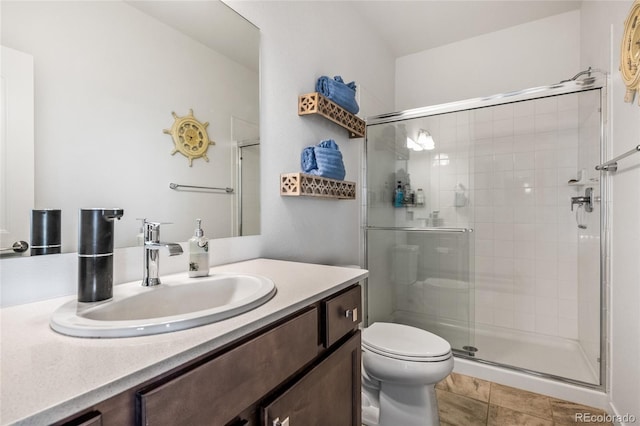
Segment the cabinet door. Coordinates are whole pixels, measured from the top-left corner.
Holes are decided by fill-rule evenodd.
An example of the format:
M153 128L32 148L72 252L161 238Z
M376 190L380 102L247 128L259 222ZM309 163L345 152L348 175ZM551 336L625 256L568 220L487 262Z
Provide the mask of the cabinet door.
M336 350L269 404L262 409L263 426L287 425L292 426L361 426L361 364L360 331L356 331L352 337Z
M232 421L234 417L282 383L315 358L318 350L317 343L318 314L316 308L312 308L269 331L167 382L138 392L139 424L160 426L195 425L224 425Z

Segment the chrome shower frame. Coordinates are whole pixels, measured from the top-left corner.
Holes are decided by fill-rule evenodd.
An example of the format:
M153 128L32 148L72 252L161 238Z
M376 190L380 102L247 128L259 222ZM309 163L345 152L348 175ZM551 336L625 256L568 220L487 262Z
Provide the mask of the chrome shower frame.
M366 126L397 122L436 115L480 108L559 95L575 93L592 90L600 90L600 158L601 163L611 156L608 125L610 86L611 82L608 74L600 70L589 68L562 82L546 86L537 87L485 97L471 99L383 114L366 118ZM599 391L605 391L609 389L607 374L609 367L608 345L610 273L610 228L611 180L606 171L600 171L600 189L601 193L600 208L600 339L599 384L594 384L480 359L461 353L455 353L456 357L468 359L476 362ZM368 226L367 199L368 188L367 175L367 161L368 137L365 135L363 160L362 194L364 201L362 205L362 227L363 263L368 269L368 230L377 228ZM364 324L368 326L368 279L364 288ZM587 75L582 79L578 78Z

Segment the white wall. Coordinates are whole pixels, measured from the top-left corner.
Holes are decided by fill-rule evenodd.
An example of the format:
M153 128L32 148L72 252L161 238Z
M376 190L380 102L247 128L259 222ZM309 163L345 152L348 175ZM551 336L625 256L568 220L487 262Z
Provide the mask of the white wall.
M578 71L580 48L580 15L578 10L535 21L399 58L396 67L396 111L485 96L533 87L548 85L573 76Z
M305 198L280 197L278 181L280 173L299 171L300 155L303 148L327 138L333 138L340 147L345 161L346 179L360 183L363 138L349 140L346 131L320 117L298 117L296 108L298 95L314 91L315 83L318 77L340 75L347 81L355 80L358 86L361 110L359 116L364 117L393 110L393 83L394 67L393 58L376 39L374 35L351 14L347 3L341 4L343 11L338 13L323 2L253 2L237 1L230 4L260 28L262 36L261 66L262 100L261 116L262 158L262 253L267 257L337 264L360 264L360 221L361 191L358 185L357 201L340 201Z
M637 360L640 349L640 265L640 193L640 155L635 155L619 162L619 171L611 174L612 199L611 204L611 265L610 280L607 291L610 297L611 318L609 342L611 355L609 362L610 392L613 408L619 415L632 414L640 419L640 365ZM608 70L611 74L611 88L609 108L609 118L610 158L630 150L640 143L640 108L637 97L634 104L623 103L625 88L618 72L623 24L633 2L629 0L619 1L591 1L583 2L581 18L582 22L581 60L583 67L588 65Z
M317 78L323 75L342 75L347 81L356 80L362 117L393 110L394 59L372 32L350 13L337 13L323 2L233 1L230 5L261 29L261 93L260 97L262 230L261 236L213 240L210 246L212 265L260 256L319 263L360 264L360 210L362 202L360 192L363 139L349 140L345 130L319 117L298 117L297 112L297 95L314 91ZM347 172L346 179L358 182L357 200L320 200L308 198L282 198L279 193L279 173L299 171L300 154L303 148L327 138L334 138L343 153ZM2 304L14 304L74 292L77 263L75 254L48 256L47 261L36 259L17 259L1 260L2 285L0 289ZM141 278L142 256L137 249L116 250L115 283ZM185 269L184 256L168 257L161 255L161 273L177 272Z

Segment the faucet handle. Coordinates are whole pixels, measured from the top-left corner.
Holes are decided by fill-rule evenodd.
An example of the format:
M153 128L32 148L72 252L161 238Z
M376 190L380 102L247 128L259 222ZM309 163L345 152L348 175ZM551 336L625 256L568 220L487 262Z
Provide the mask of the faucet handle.
M573 211L573 206L577 204L580 207L584 206L586 212L593 212L593 205L594 201L596 201L595 197L593 193L593 188L590 187L585 189L585 195L581 196L571 197L571 211Z
M149 221L145 218L141 219L142 221L143 227L144 241L147 242L159 242L160 236L160 225L167 224L171 224L171 222L157 222Z
M140 220L143 227L149 226L151 228L156 229L160 227L160 225L173 224L173 222L161 222L151 221L146 218L137 218L135 219Z

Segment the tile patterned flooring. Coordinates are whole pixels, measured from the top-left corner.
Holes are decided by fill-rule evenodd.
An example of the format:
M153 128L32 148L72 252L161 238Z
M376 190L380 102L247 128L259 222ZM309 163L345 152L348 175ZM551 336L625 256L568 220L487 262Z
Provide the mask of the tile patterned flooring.
M568 426L583 423L575 417L586 413L590 416L605 415L602 410L546 396L455 373L453 373L436 385L436 390L441 426ZM588 422L594 426L612 425L612 423L602 423Z

